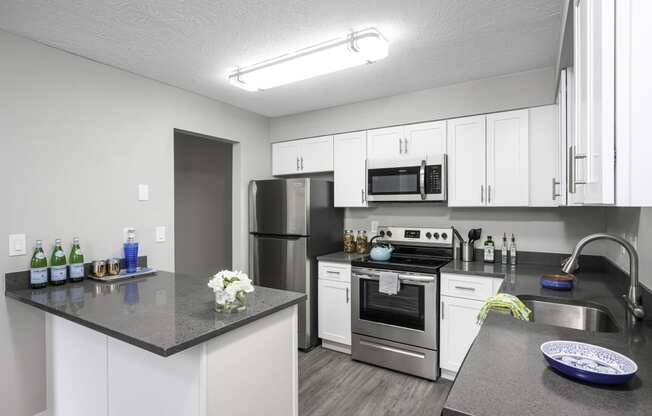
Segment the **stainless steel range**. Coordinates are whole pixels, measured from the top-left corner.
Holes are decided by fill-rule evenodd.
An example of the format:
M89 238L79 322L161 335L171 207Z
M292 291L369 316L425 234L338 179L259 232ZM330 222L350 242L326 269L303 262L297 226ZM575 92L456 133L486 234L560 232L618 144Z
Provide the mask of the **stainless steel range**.
M438 317L440 268L453 259L453 246L458 243L453 228L379 227L378 240L391 243L395 248L390 261L375 261L368 257L352 263L352 355L353 359L434 380L439 377L439 338ZM380 274L389 271L397 273L400 285L397 293L391 295L380 292Z

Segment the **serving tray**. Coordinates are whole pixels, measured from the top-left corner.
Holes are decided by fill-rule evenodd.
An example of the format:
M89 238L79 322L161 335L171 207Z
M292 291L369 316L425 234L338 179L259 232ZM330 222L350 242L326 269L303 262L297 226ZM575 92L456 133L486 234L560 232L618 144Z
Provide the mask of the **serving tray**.
M153 268L147 267L138 267L136 271L137 272L129 273L125 269L121 269L119 275L106 275L102 277L98 277L91 274L88 277L93 280L108 283L142 276L146 275L155 274L157 270Z

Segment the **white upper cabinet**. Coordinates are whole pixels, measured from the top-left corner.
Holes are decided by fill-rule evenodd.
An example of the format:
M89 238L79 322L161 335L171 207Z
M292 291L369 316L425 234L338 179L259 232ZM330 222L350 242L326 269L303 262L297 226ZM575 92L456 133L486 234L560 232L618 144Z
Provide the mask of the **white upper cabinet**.
M575 3L574 20L575 113L575 137L570 149L569 192L573 193L578 188L583 188L583 203L609 205L615 202L615 0L604 0L598 1L580 0Z
M537 206L541 207L565 205L564 197L565 193L564 181L561 171L562 160L560 143L559 136L560 130L559 125L559 114L557 105L529 108L529 178L530 206Z
M272 175L285 175L333 171L333 136L322 136L318 137L277 143L272 143Z
M370 159L387 159L401 157L404 153L403 126L399 126L395 127L391 127L371 130L367 130L367 157Z
M366 194L366 185L367 178L366 171L367 135L365 131L335 135L333 139L334 155L334 203L335 207L367 207Z
M431 122L421 123L377 129L367 131L368 145L368 150L367 155L369 159L388 159L404 157L421 160L426 160L428 155L439 154L446 153L446 121Z
M300 156L301 167L302 173L315 172L324 172L333 171L333 136L324 136L313 138L300 140L301 147Z
M486 145L486 116L474 116L448 120L447 125L448 173L449 178L448 199L448 206L485 206Z
M427 155L438 154L446 154L446 121L432 122L406 125L404 129L404 135L405 139L404 144L405 155L418 159L427 160Z
M528 127L529 121L528 109L491 114L487 116L487 189L486 200L488 206L527 206L529 202L529 131Z
M652 154L652 119L649 108L652 101L652 55L650 51L650 41L652 37L652 1L636 0L617 0L616 5L616 101L616 152L617 156L616 167L616 200L618 206L632 206L647 207L652 206L652 193L649 188L652 181L652 164L649 159Z
M272 154L273 164L272 175L278 175L295 174L300 173L300 161L299 157L300 149L299 141L289 141L291 142L272 143Z

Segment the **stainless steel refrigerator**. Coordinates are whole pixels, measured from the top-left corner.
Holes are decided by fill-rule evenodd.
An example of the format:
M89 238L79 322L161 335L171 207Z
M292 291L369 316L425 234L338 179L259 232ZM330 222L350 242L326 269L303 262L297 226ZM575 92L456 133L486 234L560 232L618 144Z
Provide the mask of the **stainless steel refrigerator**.
M341 250L341 237L343 230L343 209L334 207L334 196L333 183L329 181L304 178L291 179L254 180L249 183L249 242L250 274L255 284L266 287L295 291L307 294L307 301L299 306L299 348L306 350L317 345L317 256Z

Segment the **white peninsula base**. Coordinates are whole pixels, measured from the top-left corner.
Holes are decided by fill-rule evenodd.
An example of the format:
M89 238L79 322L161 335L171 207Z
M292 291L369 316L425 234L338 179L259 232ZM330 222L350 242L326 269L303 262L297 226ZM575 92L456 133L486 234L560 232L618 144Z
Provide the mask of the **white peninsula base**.
M298 416L298 369L297 306L295 305L170 356L163 357L49 313L46 319L48 416L54 416L261 416Z

